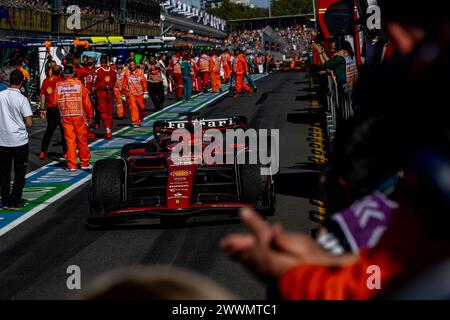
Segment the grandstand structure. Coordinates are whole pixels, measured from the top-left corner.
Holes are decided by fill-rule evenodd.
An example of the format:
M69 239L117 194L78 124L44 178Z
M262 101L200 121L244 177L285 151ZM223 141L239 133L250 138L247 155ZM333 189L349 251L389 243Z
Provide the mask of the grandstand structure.
M230 27L230 31L234 31L245 30L261 29L269 26L273 28L282 28L298 24L301 25L307 25L311 24L311 19L314 18L314 12L309 14L301 14L285 16L261 17L257 18L243 19L229 20Z
M178 1L172 0L161 2L162 11L162 30L164 35L177 37L176 44L180 44L197 46L210 45L222 45L223 39L227 37L226 28L226 22L223 20L209 14L205 11Z
M133 36L140 35L155 36L160 34L160 0L52 0L48 1L38 0L1 0L0 4L8 13L9 19L0 19L0 31L3 36L11 36L29 38L40 34L45 35L61 36L74 34L87 36L92 35L112 35ZM69 15L66 8L74 4L81 9L81 29L76 32L67 28L67 19Z

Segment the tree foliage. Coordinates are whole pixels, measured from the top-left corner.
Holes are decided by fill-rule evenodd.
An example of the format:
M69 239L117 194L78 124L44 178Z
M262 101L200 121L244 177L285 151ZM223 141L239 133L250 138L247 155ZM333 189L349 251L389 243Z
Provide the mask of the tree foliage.
M301 14L307 14L312 13L313 9L312 2L314 0L273 0L272 11L272 16L285 16Z
M247 6L232 3L228 0L225 0L220 7L213 8L207 11L213 15L226 20L243 19L248 19L253 18L264 17L268 16L268 10L264 8L251 8Z
M250 8L250 7L233 3L228 0L225 0L220 7L212 8L207 11L213 15L226 20L245 19L264 17L268 16L268 8ZM285 16L301 14L312 13L312 0L273 0L272 11L272 16Z

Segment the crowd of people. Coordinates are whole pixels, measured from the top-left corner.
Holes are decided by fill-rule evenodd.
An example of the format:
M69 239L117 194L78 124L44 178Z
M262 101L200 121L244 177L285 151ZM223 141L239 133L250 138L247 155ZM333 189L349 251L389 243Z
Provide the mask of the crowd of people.
M231 33L228 36L224 41L224 46L230 46L239 47L245 50L261 51L264 49L261 38L264 29L258 29L256 30L245 30L237 32Z
M317 73L328 77L331 70L340 88L350 94L352 101L352 114L340 119L335 139L330 147L329 160L321 180L328 215L316 238L287 231L279 224L271 225L252 209L244 209L240 216L249 233L227 235L219 245L230 257L246 267L283 299L366 299L449 298L450 288L438 284L449 277L448 269L442 268L450 256L450 192L448 186L448 173L450 169L450 128L448 121L446 81L440 81L449 74L450 39L448 30L450 3L439 0L429 0L426 6L411 4L409 0L379 1L383 14L383 31L390 44L390 55L383 55L382 62L368 65L358 78L351 45L342 39L326 44L315 41L312 46L316 56ZM105 138L110 138L115 105L119 117L129 110L133 127L142 126L145 94L149 94L156 109L163 107L166 92L173 91L178 99L189 100L193 91L221 91L222 82L235 82L237 99L243 91L253 91L245 80L251 72L263 72L268 57L251 57L244 49L231 51L178 52L172 56L152 56L137 62L132 54L126 62L119 59L112 64L107 56L103 56L98 66L87 58L79 62L71 56L67 57L64 66L52 66L41 92L44 106L43 114L49 121L50 132L61 124L67 146L68 170L77 170L77 148L83 170L89 168L89 150L87 144L90 128L86 123L98 116L105 128ZM21 191L25 182L28 142L26 127L32 125L31 110L22 89L24 78L23 65L10 72L10 88L0 92L0 150L0 183L4 208L21 208ZM144 270L144 276L125 280L95 287L88 297L112 298L132 296L133 290L125 293L119 289L132 282L138 293L149 292L147 297L152 298L153 281ZM12 158L14 162L15 179L11 192L10 179ZM433 290L424 292L424 282Z
M1 0L0 5L2 5L17 8L21 8L37 10L44 10L50 12L51 8L52 8L51 3L51 1L37 0Z
M291 27L281 28L275 28L275 31L281 35L285 41L288 46L284 49L289 53L297 52L302 53L308 51L310 46L311 40L311 36L313 29L308 27L296 24Z
M166 52L144 56L130 52L129 58L125 61L120 57L114 57L115 61L106 55L102 56L100 61L84 56L78 59L71 53L66 56L61 66L50 56L45 65L46 77L43 81L40 91L41 106L39 112L41 118L47 121L47 128L43 138L39 158L43 160L48 159L48 150L51 138L58 127L63 138L62 151L67 163L67 171L78 171L77 154L80 159L80 168L87 171L91 168L88 140L97 138L92 129L98 129L103 125L105 139L111 139L114 118L120 121L130 117L132 127L143 126L146 99L150 98L155 110L163 109L167 94L173 93L177 100L189 101L194 93L207 92L210 88L213 93L223 93L222 83L229 83L234 89L237 99L244 91L249 93L258 90L250 74L265 72L265 56L247 56L239 49L232 51L225 49L199 52L189 51L179 51L169 58ZM4 100L0 110L9 116L1 119L6 122L0 131L5 140L0 142L0 147L9 148L12 156L17 151L28 147L28 137L23 118L31 120L25 123L31 126L32 111L27 97L29 77L29 70L24 59L20 58L17 63L10 61L7 68L1 74L3 80L8 80L0 83ZM1 174L3 207L10 209L23 208L21 193L24 186L26 167L24 171L16 167L12 196L8 196L12 157L6 155L0 168ZM21 153L20 161L26 163L28 157Z
M178 39L183 40L187 42L192 41L205 42L211 44L221 45L223 41L219 39L214 37L197 34L196 33L177 30L169 30L166 34L166 36L172 37L176 37Z

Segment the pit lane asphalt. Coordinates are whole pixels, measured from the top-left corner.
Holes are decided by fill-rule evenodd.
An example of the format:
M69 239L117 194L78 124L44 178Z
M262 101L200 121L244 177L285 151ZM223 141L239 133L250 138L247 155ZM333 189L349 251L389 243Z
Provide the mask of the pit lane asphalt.
M182 227L168 228L161 226L157 220L153 222L146 221L131 226L94 229L86 229L85 222L88 211L88 184L59 200L0 238L0 299L63 299L81 292L67 290L67 266L76 265L81 268L82 289L86 287L92 279L106 271L123 266L135 264L167 264L188 268L208 276L244 299L264 299L267 289L240 266L228 260L218 247L219 241L227 234L245 232L239 221L231 217L215 216L194 219ZM251 128L280 129L280 172L276 177L278 204L277 213L268 220L282 223L288 229L310 233L318 225L309 219L309 212L314 209L309 200L316 195L319 176L315 164L310 161L312 154L307 141L309 130L316 117L311 108L310 82L307 73L275 73L257 82L259 92L236 99L228 97L202 109L202 117L211 118L239 115L247 116ZM47 163L37 158L45 126L45 121L35 120L35 125L30 133L31 150L29 172ZM51 156L56 157L61 148L57 144L60 135L57 131L50 147ZM117 129L125 126L129 120L116 124ZM175 103L172 98L167 104Z

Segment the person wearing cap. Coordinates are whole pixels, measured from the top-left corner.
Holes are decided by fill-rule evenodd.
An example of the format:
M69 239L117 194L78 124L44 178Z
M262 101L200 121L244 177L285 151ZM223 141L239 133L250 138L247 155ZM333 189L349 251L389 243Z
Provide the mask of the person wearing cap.
M65 138L67 145L67 170L72 171L77 170L77 149L80 160L81 169L90 169L90 164L89 162L91 157L88 144L87 131L88 133L86 122L90 122L94 115L93 109L88 91L80 80L74 78L74 70L72 66L67 66L64 70L65 80L61 81L56 84L56 90L57 104L61 114Z
M217 93L217 88L219 88L219 90L222 94L222 87L221 78L220 74L222 66L222 62L221 58L217 55L215 51L213 51L211 59L211 86L214 93Z
M129 66L127 71L125 71L123 82L122 91L128 98L131 114L133 127L137 127L143 124L144 117L145 104L144 101L144 93L147 92L147 81L144 74L142 70L137 68L136 61L133 60L129 62Z
M117 76L117 72L110 67L108 63L108 58L105 54L101 58L101 66L95 70L95 74L93 84L93 86L95 89L97 100L99 113L106 131L105 135L105 139L109 139L112 138L113 115L114 111L114 87L116 82Z
M121 59L117 59L115 64L116 72L117 72L115 85L114 88L114 94L116 106L116 110L117 116L121 121L124 117L124 114L128 112L127 108L126 110L126 105L127 101L126 96L122 94L123 81L125 72L124 71L124 67L123 62Z
M162 68L161 64L157 61L155 56L151 54L149 61L147 65L148 81L148 88L149 94L156 110L161 110L165 101Z
M233 61L233 72L235 77L236 87L236 93L234 97L235 98L239 98L243 90L248 91L246 92L251 92L251 88L244 82L244 79L246 75L249 71L247 60L243 54L242 54L240 49L236 49L235 52L235 58Z
M56 84L62 81L61 74L62 70L61 66L56 65L52 68L51 75L44 80L41 87L41 106L42 106L40 114L41 119L47 119L47 128L42 140L40 156L38 157L43 160L48 158L47 154L50 141L57 127L59 126L62 140L62 145L64 157L67 158L67 148L66 141L64 137L64 131L61 119L61 115L57 105L56 90Z
M202 81L202 88L204 93L206 93L208 89L209 80L211 71L211 59L206 53L206 51L202 51L202 53L197 63L200 75L200 77Z

